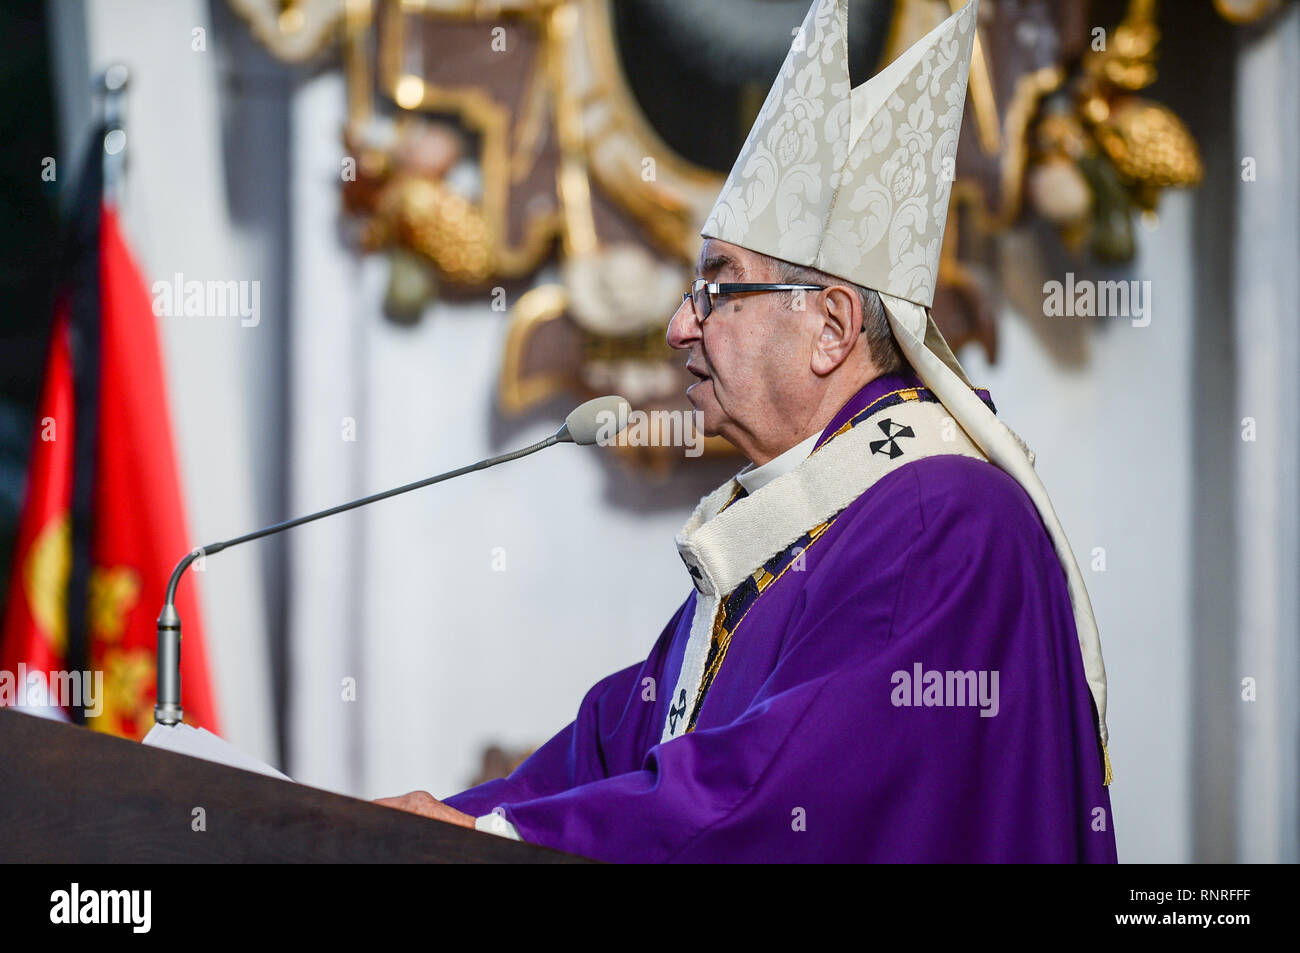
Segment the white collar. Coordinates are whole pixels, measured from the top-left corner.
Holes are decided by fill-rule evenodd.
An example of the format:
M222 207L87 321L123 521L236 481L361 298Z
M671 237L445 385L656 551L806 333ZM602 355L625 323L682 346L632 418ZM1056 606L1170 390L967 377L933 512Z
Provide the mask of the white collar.
M736 479L749 494L753 494L775 479L792 470L810 456L820 435L820 431L800 443L790 448L761 466L754 467L752 464L737 475Z

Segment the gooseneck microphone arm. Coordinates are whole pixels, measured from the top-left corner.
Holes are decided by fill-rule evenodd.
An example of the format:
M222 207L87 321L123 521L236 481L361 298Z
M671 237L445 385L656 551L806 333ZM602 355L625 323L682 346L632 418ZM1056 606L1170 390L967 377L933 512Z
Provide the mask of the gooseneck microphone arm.
M178 562L171 575L166 589L165 606L173 605L178 583L186 568L197 558L215 554L225 549L284 531L298 526L469 473L521 458L562 441L558 435L552 435L528 447L418 481L259 529L231 539L202 546L189 553Z
M246 542L251 542L301 525L391 497L460 476L536 453L558 443L590 443L589 439L569 433L569 423L574 420L572 414L561 428L545 439L523 449L497 456L393 489L374 494L290 520L219 542L214 542L188 553L176 564L166 587L166 596L159 614L159 653L157 657L157 696L152 718L159 724L179 724L184 713L181 709L181 618L175 610L175 590L186 570L194 560Z

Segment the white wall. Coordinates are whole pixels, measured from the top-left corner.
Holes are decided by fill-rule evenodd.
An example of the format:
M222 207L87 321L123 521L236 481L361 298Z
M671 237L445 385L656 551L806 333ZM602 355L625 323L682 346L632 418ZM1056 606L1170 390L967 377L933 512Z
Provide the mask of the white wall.
M1000 354L992 368L976 348L961 355L975 384L989 387L1002 418L1028 442L1083 571L1099 626L1108 676L1109 751L1116 778L1111 794L1120 859L1125 862L1184 861L1189 859L1190 743L1190 567L1186 558L1191 510L1191 277L1190 230L1191 194L1175 193L1164 197L1158 229L1140 234L1140 254L1129 271L1135 279L1151 281L1153 313L1149 326L1136 328L1128 318L1043 317L1043 281L1066 279L1059 265L1045 262L1032 232L1010 237L1002 257L1002 272L1021 308L1005 307L999 329ZM1096 547L1104 548L1105 572L1091 569ZM1043 342L1062 337L1058 347Z
M1241 859L1253 862L1295 862L1300 855L1297 826L1297 766L1300 761L1300 482L1300 330L1296 323L1300 290L1300 192L1295 163L1300 153L1300 74L1300 8L1292 4L1275 30L1245 45L1242 55L1238 99L1237 145L1240 155L1255 160L1255 179L1238 181L1239 213L1236 228L1238 270L1234 299L1238 418L1255 421L1254 441L1233 440L1238 473L1236 570L1239 601L1235 682L1251 677L1258 687L1254 700L1238 703L1239 746L1232 766L1237 776L1237 811Z

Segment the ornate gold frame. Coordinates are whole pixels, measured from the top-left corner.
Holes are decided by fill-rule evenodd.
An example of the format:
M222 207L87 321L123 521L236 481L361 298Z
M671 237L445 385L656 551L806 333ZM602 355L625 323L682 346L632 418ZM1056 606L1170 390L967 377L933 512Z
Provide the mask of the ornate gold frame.
M400 108L455 115L481 139L482 198L480 203L496 254L496 275L509 278L525 274L536 268L545 257L559 225L555 213L534 215L525 223L523 240L519 246L508 245L506 221L509 186L526 174L534 160L541 122L535 114L545 105L535 91L544 61L529 79L530 88L523 98L532 111L519 118L526 132L520 138L521 146L512 154L508 151L511 126L510 113L481 89L473 86L441 86L402 71L401 62L407 16L428 13L469 21L485 14L486 4L467 2L451 7L420 0L379 0L379 87ZM357 55L349 72L349 86L370 83L369 64L364 56ZM497 4L503 14L537 22L533 6L508 9L506 4Z
M569 306L567 290L561 284L545 284L532 289L522 295L511 309L507 335L498 382L498 402L502 411L508 414L518 414L571 387L576 382L569 374L543 373L524 377L521 369L524 346L533 331L540 325L562 317Z
M1001 206L996 208L990 203L983 187L970 179L953 183L953 205L963 202L973 213L972 225L982 234L992 234L1010 227L1019 216L1023 205L1024 176L1029 154L1028 134L1030 125L1043 98L1060 89L1066 80L1066 71L1060 67L1046 67L1020 77L1007 109L1002 136L1005 151L999 164L1002 187Z
M669 147L646 119L633 97L618 57L608 0L576 0L581 17L568 62L586 64L587 70L576 69L572 72L591 76L589 87L574 90L581 110L583 137L589 170L607 194L647 229L658 245L685 262L694 263L700 241L697 225L705 219L725 181L726 176L688 161ZM626 168L626 156L654 159L656 174L654 181L644 181L639 168Z
M309 5L303 0L281 0L277 3L260 5L253 0L229 0L230 7L247 25L256 38L276 57L286 62L302 63L314 58L330 46L337 34L338 25L346 16L346 8L356 6L358 0L333 0L329 15L313 24L316 31L314 39L305 45L295 44L294 38L307 23L303 8ZM267 6L279 6L279 13L273 25L266 18ZM316 0L311 6L319 8L330 6L330 0ZM294 28L286 28L287 24L295 24Z

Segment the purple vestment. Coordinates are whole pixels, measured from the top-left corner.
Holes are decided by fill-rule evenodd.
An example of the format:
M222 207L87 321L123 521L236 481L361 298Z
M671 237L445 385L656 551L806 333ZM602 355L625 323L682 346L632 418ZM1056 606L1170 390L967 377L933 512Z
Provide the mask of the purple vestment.
M588 692L575 719L510 775L445 799L458 810L481 816L499 807L527 841L603 860L633 862L1115 862L1116 848L1097 729L1062 569L1034 505L1013 478L989 463L960 456L936 456L901 465L859 496L804 553L802 571L785 573L756 599L707 692L694 731L660 743L690 631L696 592L675 613L645 661L605 678ZM823 432L822 442L885 394L921 383L908 374L875 379L852 398Z

